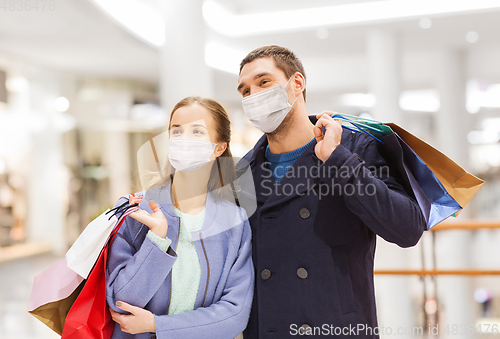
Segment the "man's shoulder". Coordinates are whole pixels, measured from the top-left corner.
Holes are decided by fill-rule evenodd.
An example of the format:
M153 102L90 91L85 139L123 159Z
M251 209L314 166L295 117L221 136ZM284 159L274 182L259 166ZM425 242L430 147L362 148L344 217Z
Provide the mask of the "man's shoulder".
M370 144L377 142L374 138L366 134L362 133L358 133L345 128L343 130L341 141L341 145L350 150L351 152L366 148Z
M251 165L254 163L257 150L261 148L266 143L267 139L266 135L264 134L246 154L237 162L236 167L236 171L244 171L249 166L247 165Z

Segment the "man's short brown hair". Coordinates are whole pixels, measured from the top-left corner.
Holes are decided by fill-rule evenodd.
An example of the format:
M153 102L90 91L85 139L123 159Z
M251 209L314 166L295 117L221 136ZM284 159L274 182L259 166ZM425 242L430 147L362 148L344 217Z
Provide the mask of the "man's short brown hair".
M275 66L279 69L284 72L285 76L289 79L296 72L300 72L306 80L306 75L302 64L300 60L296 57L294 53L286 48L280 46L274 45L270 46L264 46L256 49L251 52L241 61L240 66L240 74L242 69L246 64L251 62L256 59L270 57L274 60ZM303 93L304 101L306 97L306 90L304 87Z

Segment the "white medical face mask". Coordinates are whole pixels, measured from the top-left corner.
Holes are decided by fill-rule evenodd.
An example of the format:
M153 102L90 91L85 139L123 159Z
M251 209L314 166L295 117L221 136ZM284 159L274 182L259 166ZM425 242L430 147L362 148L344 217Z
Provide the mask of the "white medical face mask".
M242 104L244 112L255 127L265 133L270 133L277 129L291 109L297 99L296 97L292 104L289 103L288 94L285 89L285 87L290 82L291 78L290 78L285 86L279 84L270 88L251 95L242 99Z
M214 152L216 144L209 141L186 138L170 138L168 142L168 157L171 164L176 170L186 172L194 171L202 167L213 160L209 158Z

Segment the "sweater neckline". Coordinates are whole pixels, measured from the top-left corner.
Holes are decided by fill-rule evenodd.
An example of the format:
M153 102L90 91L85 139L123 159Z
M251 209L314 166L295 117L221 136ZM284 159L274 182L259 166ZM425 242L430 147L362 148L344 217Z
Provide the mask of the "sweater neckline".
M295 150L286 153L280 154L272 154L269 148L269 145L266 146L265 156L268 161L272 163L280 163L292 161L298 159L300 156L305 150L315 139L314 137L313 139L303 146Z

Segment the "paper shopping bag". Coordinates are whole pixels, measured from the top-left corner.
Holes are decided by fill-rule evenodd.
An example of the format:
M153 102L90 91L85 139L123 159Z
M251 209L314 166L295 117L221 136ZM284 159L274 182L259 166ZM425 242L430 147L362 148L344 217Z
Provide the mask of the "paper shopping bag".
M384 143L384 147L388 152L392 160L401 176L406 187L412 191L425 218L427 223L427 230L461 210L462 208L459 204L449 193L430 169L408 145L395 133L380 137Z
M82 288L85 280L75 272L67 267L66 260L67 259L63 258L46 270L35 277L33 285L30 299L28 312L34 316L53 330L60 335L62 334L65 319L68 312Z
M117 217L107 215L109 208L108 210L92 221L84 230L66 254L67 266L84 278L87 278L90 271L94 265L104 245L108 239L117 221Z
M484 183L484 181L469 173L441 152L397 125L393 123L386 123L390 128L400 136L403 141L414 151L431 170L443 185L452 197L464 208L470 200Z
M352 131L366 134L384 144L392 159L396 164L406 186L411 188L426 219L428 229L450 216L458 214L482 185L484 181L467 172L461 167L439 151L394 123L382 123L378 121L337 113L333 113L332 118L341 121L344 127Z
M107 263L108 249L116 234L125 219L124 217L111 234L109 239L105 244L82 290L73 304L66 318L61 339L86 339L90 338L97 339L109 339L113 332L114 324L109 311L106 299L106 267Z

